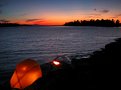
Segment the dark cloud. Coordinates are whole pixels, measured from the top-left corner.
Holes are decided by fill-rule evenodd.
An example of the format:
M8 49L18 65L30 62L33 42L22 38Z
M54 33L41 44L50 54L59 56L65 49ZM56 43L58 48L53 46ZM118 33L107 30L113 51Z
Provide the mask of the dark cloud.
M44 20L41 20L33 22L36 24L39 23L44 22Z
M95 9L92 10L97 11L96 7Z
M121 17L121 14L118 14L116 15L110 18L117 18Z
M96 16L101 16L101 14L91 13L93 14L89 14L87 15Z
M19 16L25 16L29 14L26 13L24 13Z
M94 10L93 8L94 11L104 13L108 13L110 10L105 9L101 10L99 10L95 8Z
M9 20L1 19L0 22L3 23L9 23L11 21Z
M43 19L27 19L26 22L30 22L39 21Z
M100 11L100 12L104 13L108 13L110 11L105 9Z

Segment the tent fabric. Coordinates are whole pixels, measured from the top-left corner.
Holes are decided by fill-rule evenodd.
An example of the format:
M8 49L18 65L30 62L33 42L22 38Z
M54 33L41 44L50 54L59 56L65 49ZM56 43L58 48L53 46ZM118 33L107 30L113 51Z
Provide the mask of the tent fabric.
M15 70L11 78L10 83L12 88L24 89L25 88L29 86L37 80L37 79L42 77L42 72L39 64L34 60L30 59L25 59L27 60L24 60L18 64L17 65Z

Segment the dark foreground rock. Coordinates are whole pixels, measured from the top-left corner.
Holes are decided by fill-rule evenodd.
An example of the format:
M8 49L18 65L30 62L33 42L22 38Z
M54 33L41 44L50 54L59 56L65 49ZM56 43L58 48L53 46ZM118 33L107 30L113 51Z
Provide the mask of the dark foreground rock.
M60 69L53 72L51 72L46 75L35 83L35 84L37 83L38 84L39 82L39 86L40 90L70 90L68 89L74 90L89 89L93 88L100 89L112 89L121 88L120 86L121 76L121 39L116 39L116 41L111 43L107 45L99 51L96 51L92 53L89 58L76 59L75 57L73 58L72 59L72 67L64 69Z

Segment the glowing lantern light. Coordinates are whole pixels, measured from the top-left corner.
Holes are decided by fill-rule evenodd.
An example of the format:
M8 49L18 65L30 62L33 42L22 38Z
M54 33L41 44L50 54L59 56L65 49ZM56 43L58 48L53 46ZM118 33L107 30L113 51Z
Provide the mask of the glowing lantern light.
M52 63L56 66L60 66L61 63L59 61L55 60L54 59Z
M42 72L40 68L40 66L36 61L29 59L27 59L19 63L16 67L16 69L13 74L10 81L11 87L14 88L23 89L29 86L37 80L37 79L42 77Z

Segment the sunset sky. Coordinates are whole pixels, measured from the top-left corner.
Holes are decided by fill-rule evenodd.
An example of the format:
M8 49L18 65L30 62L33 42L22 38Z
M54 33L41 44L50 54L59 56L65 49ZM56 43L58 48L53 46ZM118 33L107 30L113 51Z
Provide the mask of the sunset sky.
M32 24L49 25L62 25L66 22L76 20L81 20L98 19L115 19L113 20L119 19L121 23L121 0L0 0L0 22L10 22L24 24Z

